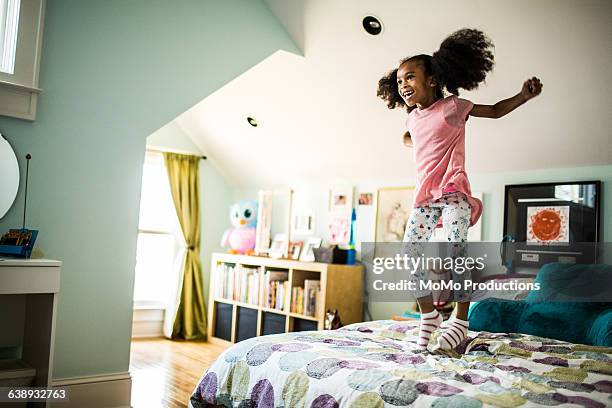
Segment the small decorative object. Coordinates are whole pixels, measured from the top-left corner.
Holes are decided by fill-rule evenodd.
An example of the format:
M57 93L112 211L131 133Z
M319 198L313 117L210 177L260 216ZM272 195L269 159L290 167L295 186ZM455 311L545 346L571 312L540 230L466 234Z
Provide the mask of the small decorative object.
M315 262L326 263L334 263L334 251L338 246L333 245L330 247L313 248L313 253L315 258Z
M22 228L20 229L11 229L0 238L0 255L5 255L23 258L30 258L38 233L38 230L25 229L26 221L27 201L29 170L29 162L32 157L29 153L25 156L26 160L25 194L24 201L24 206Z
M289 258L293 260L298 260L303 245L303 241L291 241L289 245Z
M358 204L361 206L371 206L373 203L373 194L371 193L360 193L358 199Z
M273 239L272 243L268 252L269 257L277 259L283 258L287 250L288 243L288 239L286 234L276 234Z
M271 238L272 209L273 195L273 191L263 191L259 191L259 193L257 220L255 246L255 254L267 254L270 246Z
M342 327L342 323L338 312L335 308L333 311L328 309L326 312L324 323L324 329L327 330L334 330L338 329Z
M257 218L257 211L258 207L257 202L250 200L244 200L232 205L230 209L230 218L233 228L228 229L224 234L221 243L223 247L229 247L229 253L252 254L255 246L255 241Z
M0 255L7 255L22 258L30 258L32 250L38 234L38 230L33 230L22 228L24 229L11 229L0 238Z
M356 262L356 257L355 234L355 225L357 217L356 216L356 210L353 208L351 215L350 232L348 247L347 259L346 264L350 265L354 265Z
M414 199L414 187L398 187L394 188L382 188L378 190L377 201L377 207L375 233L375 242L401 242L404 234L406 223L411 212Z
M322 239L317 237L310 237L305 243L300 254L300 261L311 262L315 261L314 253L312 248L320 248L322 243Z
M330 212L335 213L347 213L351 210L353 203L353 186L336 186L330 190L329 201L329 208Z
M347 264L349 250L339 248L337 245L332 245L331 247L319 248L313 248L313 252L315 257L315 261L320 263L343 264Z
M314 228L313 215L309 213L300 213L302 214L297 214L293 216L292 233L296 235L310 235L314 233Z

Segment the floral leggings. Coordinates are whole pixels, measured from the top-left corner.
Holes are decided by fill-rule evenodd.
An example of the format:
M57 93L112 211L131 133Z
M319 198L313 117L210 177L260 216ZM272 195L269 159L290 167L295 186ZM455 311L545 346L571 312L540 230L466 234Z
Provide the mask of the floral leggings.
M458 192L446 193L440 198L426 205L414 208L408 220L404 236L404 245L402 251L410 257L419 257L423 254L424 244L430 240L440 216L442 215L444 234L448 242L466 243L468 230L470 224L471 208L464 193ZM431 290L421 288L419 283L427 279L435 279L430 270L420 268L410 277L416 284L415 295L417 299L433 294ZM470 293L465 290L455 290L452 297L443 300L453 300L459 302L469 301ZM463 245L452 245L450 257L462 256L465 252L465 244ZM452 271L453 282L460 282L462 287L464 279L469 279L469 270L460 274ZM439 253L437 256L446 257Z

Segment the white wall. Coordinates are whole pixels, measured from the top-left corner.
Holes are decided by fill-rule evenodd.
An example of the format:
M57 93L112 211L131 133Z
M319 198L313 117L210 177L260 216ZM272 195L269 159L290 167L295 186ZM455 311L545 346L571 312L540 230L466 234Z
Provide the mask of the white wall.
M517 94L525 80L535 75L543 79L544 89L541 95L500 120L470 118L466 132L467 171L477 173L573 167L612 164L612 117L609 113L609 96L612 92L612 55L609 51L612 34L612 0L437 0L419 1L397 0L309 0L297 1L267 0L303 49L304 57L278 52L208 97L180 118L181 124L200 139L235 182L245 188L256 188L263 184L287 185L298 181L324 183L333 178L364 180L401 179L414 174L414 158L403 149L401 138L405 130L406 113L401 110L391 111L376 96L377 82L384 73L396 67L399 60L407 56L435 51L446 36L463 26L482 29L495 43L495 68L477 90L461 93L462 97L483 104L491 104ZM382 35L374 37L363 32L360 19L371 12L381 18L385 27ZM247 114L256 117L260 126L254 129L245 122Z

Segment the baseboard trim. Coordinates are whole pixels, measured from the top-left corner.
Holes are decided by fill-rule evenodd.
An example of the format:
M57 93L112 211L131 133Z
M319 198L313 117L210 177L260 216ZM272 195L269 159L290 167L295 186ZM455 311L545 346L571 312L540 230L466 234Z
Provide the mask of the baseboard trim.
M131 401L131 392L132 380L129 372L118 373L99 375L78 377L53 380L52 387L67 387L69 390L69 402L51 403L50 406L60 408L76 408L80 407L97 408L129 408Z
M138 322L134 321L132 324L132 338L150 338L163 337L163 321L144 321Z
M156 308L149 308L145 309L135 309L133 313L132 332L132 338L140 338L163 337L164 312L165 313L164 309Z

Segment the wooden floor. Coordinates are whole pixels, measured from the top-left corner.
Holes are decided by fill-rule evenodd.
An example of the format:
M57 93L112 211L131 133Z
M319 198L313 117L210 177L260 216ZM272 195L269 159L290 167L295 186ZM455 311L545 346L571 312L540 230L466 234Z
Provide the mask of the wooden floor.
M131 404L133 408L156 407L185 407L193 390L207 368L218 356L225 349L221 346L200 342L173 341L161 339L134 339L131 344L130 371L132 378L132 391Z

